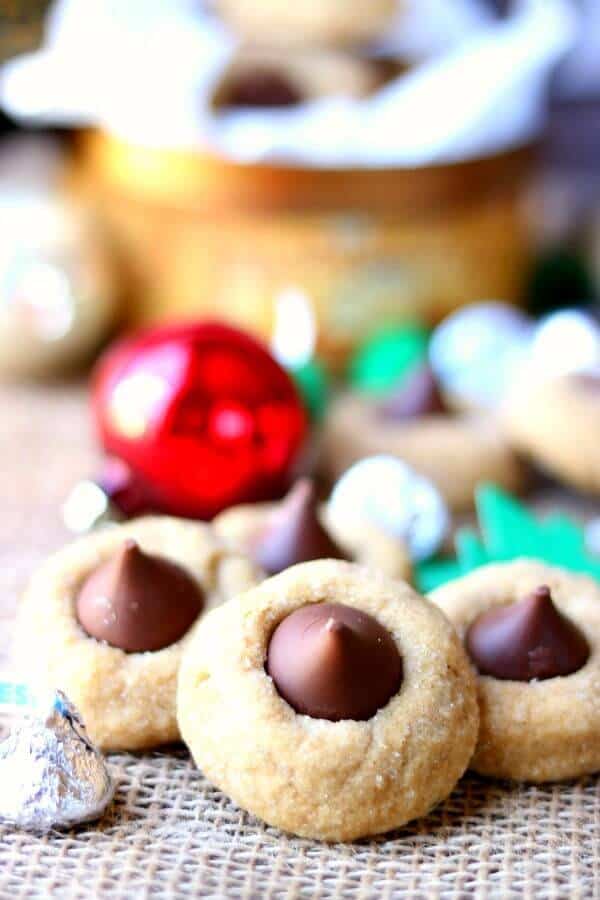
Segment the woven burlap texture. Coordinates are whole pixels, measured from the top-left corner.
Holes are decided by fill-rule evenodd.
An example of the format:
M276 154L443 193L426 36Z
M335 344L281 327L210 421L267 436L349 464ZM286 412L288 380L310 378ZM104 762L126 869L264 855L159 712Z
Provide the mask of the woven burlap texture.
M118 784L115 805L100 824L39 837L0 826L0 898L116 898L175 897L254 898L419 898L584 898L600 896L600 795L595 777L559 786L519 787L468 777L430 817L385 838L347 846L330 846L293 838L268 828L235 807L193 768L185 751L177 750L143 756L117 755L109 759ZM60 503L73 482L93 470L95 461L85 413L85 395L81 389L59 386L41 389L1 388L2 420L0 431L0 669L12 666L7 653L18 594L36 563L67 538L60 522Z

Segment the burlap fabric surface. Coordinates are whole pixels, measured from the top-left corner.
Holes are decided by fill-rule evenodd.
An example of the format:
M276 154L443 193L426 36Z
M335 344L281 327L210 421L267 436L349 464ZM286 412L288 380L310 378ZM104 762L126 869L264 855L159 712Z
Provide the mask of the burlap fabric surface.
M116 898L171 897L276 898L307 897L338 898L438 897L575 898L600 896L600 792L595 778L554 787L518 787L467 777L449 800L425 820L382 839L346 846L327 846L279 834L240 811L196 772L183 749L143 756L118 755L109 760L119 785L114 806L101 824L66 833L35 837L0 825L0 898ZM71 387L45 389L0 388L0 667L8 671L10 630L19 592L35 564L66 539L59 515L60 502L73 482L93 469L95 461L87 426L83 391Z

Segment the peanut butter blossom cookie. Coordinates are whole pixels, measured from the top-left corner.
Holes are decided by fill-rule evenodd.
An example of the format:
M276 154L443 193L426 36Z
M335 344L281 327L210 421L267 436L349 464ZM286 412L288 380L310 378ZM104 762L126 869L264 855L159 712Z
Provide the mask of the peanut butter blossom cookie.
M239 805L273 825L299 835L328 840L349 840L388 831L426 813L450 793L467 766L477 740L478 718L474 678L468 659L449 621L406 584L345 561L323 560L298 565L268 580L203 618L184 654L178 688L178 719L183 737L202 771Z
M380 570L393 577L408 579L411 574L411 560L405 544L358 514L354 517L337 515L334 509L319 505L314 485L309 479L300 479L281 503L240 505L220 514L213 523L217 533L247 554L269 575L274 575L295 564L321 559L352 559Z
M284 3L279 0L217 0L217 9L234 28L252 43L257 43L265 46L299 44L314 46L338 44L356 44L375 39L383 34L398 8L397 0L336 0L304 0L298 3Z
M533 561L523 560L486 566L433 592L431 598L454 623L477 672L481 721L479 739L471 767L482 774L527 781L540 782L572 778L600 770L600 588L595 580Z
M283 50L268 50L248 47L239 51L223 74L213 96L213 105L218 109L280 109L292 107L328 96L365 97L374 92L382 85L388 76L387 69L375 60L359 59L349 54L324 50L303 51L292 54Z
M507 432L515 446L539 465L566 483L584 491L600 493L600 456L598 452L600 433L600 374L573 374L543 380L522 378L510 392L505 403L505 424Z
M524 470L491 415L456 413L446 408L431 371L427 365L421 365L404 375L393 388L383 395L376 395L354 392L341 396L332 406L323 430L322 472L330 480L335 480L361 458L383 454L399 458L433 482L451 509L461 511L472 507L475 488L482 482L491 481L510 490L520 489L524 479Z
M143 749L178 739L175 709L176 680L182 651L203 613L258 582L263 575L247 558L229 550L206 525L164 517L152 517L109 528L78 541L49 559L32 579L19 612L18 637L20 657L28 660L33 668L32 677L61 687L75 702L85 720L91 739L104 749Z

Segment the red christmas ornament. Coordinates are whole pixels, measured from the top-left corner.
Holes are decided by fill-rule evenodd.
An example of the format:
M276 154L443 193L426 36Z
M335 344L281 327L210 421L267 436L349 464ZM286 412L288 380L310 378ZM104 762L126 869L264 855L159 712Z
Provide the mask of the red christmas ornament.
M140 507L192 518L209 519L232 504L276 497L286 489L290 479L290 471L301 450L307 430L307 418L296 388L289 376L257 341L233 327L211 322L154 329L117 343L101 360L94 377L93 412L104 450L128 466L133 484L126 485L130 496L132 487Z

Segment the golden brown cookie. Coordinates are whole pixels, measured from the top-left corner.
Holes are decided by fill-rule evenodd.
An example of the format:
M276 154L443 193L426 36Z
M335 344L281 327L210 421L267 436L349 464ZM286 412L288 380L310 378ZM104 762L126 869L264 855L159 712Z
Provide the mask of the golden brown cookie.
M207 525L163 517L150 517L92 533L51 557L33 576L18 613L17 659L27 660L28 677L39 678L65 691L81 712L93 742L105 749L144 749L179 739L175 713L176 681L182 649L189 640L198 616L260 581L261 574L248 559L230 550ZM106 642L110 640L136 648L146 640L147 652L126 650ZM92 638L82 625L80 618L103 639ZM190 606L182 619L181 606Z
M349 840L388 831L426 813L449 794L467 766L477 739L478 720L475 685L471 667L451 625L439 611L404 584L348 562L325 560L298 565L270 579L205 617L185 651L178 686L178 717L181 733L195 760L207 777L241 806L274 826L305 836L327 840Z
M436 413L399 421L387 420L379 414L377 405L371 398L352 393L341 397L333 404L323 428L321 470L328 480L335 481L354 463L365 457L381 454L396 456L432 481L453 511L465 511L473 506L475 489L482 482L492 482L511 491L518 491L523 485L525 477L524 469L491 416Z
M241 49L222 75L213 96L213 105L219 109L250 108L287 108L329 96L348 97L358 99L368 96L378 89L388 77L387 69L375 61L354 57L348 54L323 49L291 53L280 50L248 47Z
M405 544L363 519L336 516L326 504L318 504L314 487L307 479L298 482L286 498L278 503L247 504L232 508L220 514L213 523L216 532L251 557L269 574L275 574L291 565L320 558L335 558L350 559L379 570L388 576L408 580L413 576L411 560Z
M577 777L600 770L600 587L593 579L529 560L486 566L433 592L430 598L451 619L479 669L478 683L481 723L478 745L470 767L482 774L518 780L540 782Z
M269 45L282 45L301 44L311 46L339 44L345 45L362 43L381 37L399 7L397 0L308 0L295 4L283 3L278 0L217 0L217 9L236 31L251 41Z
M600 493L600 457L598 453L600 434L600 378L589 375L574 375L542 379L523 376L509 392L504 409L504 421L507 433L514 446L542 467L566 483L585 491Z

